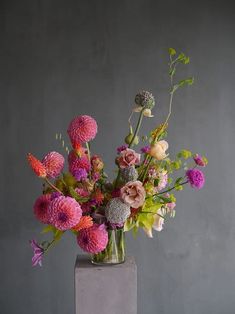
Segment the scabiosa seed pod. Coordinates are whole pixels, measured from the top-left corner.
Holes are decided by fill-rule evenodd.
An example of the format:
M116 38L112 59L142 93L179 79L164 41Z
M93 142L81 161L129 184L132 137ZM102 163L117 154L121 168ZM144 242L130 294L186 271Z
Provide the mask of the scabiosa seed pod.
M144 91L142 91L136 95L135 99L135 103L139 106L145 107L146 109L150 109L151 111L155 105L155 101L154 97L150 92L146 91L142 90Z
M121 198L117 197L119 198L114 198L110 200L106 206L105 211L105 215L107 219L110 223L116 224L120 224L125 222L130 215L130 206L124 203Z
M82 210L78 202L74 199L70 197L60 196L51 201L49 212L51 224L55 226L58 229L62 231L68 230L75 226L77 224L78 224L82 215Z
M104 224L101 225L95 224L91 227L86 229L81 230L78 235L77 238L77 242L80 247L86 252L94 254L96 254L104 250L106 247L108 243L108 233Z
M39 160L30 153L27 154L27 159L29 163L29 164L36 175L41 178L46 178L47 172L45 167L40 160Z
M121 168L120 170L121 172L121 176L125 183L131 181L136 181L138 177L138 173L136 169L134 168L136 167L131 166L126 168Z
M33 210L34 208L34 213L37 219L41 222L45 224L49 224L50 223L49 208L51 201L51 194L44 194L37 198L37 199L34 204Z
M60 154L57 152L50 152L43 158L42 163L45 166L48 178L55 178L60 175L61 172L64 166L64 157Z
M88 142L93 139L94 139L97 133L97 124L95 120L91 117L87 115L83 115L75 118L70 122L69 126L67 131L71 141L73 144L78 142L79 143L83 143Z

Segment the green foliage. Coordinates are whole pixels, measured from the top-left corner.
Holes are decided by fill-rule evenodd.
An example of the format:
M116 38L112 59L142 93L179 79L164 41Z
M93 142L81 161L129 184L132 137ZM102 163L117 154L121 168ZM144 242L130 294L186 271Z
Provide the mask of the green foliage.
M84 203L88 201L89 199L89 197L82 197L75 191L73 187L68 187L69 192L70 196L74 198L76 201L80 203Z
M180 159L178 160L172 161L171 164L172 169L177 170L179 170L181 168L182 162Z
M51 232L55 233L57 229L53 226L52 225L48 225L44 227L41 232L43 234L50 232Z
M194 82L194 78L192 77L185 79L178 82L177 84L173 85L172 90L171 88L171 93L174 93L177 89L186 85L192 85Z
M168 49L170 56L174 56L176 54L176 50L174 48L170 48Z
M184 149L180 151L177 155L178 158L188 159L188 158L192 157L192 152L188 150Z

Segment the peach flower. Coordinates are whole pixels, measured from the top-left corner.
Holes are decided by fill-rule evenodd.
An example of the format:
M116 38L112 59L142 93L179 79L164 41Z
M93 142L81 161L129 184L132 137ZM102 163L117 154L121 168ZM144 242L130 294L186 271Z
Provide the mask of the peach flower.
M149 155L153 157L158 160L162 160L167 157L166 150L167 150L169 146L167 142L165 140L161 140L152 145L149 151Z
M125 168L139 163L140 161L140 156L142 156L134 151L134 150L127 148L125 150L121 151L120 155L117 159L117 163L118 162L120 168Z
M131 181L126 184L126 185L122 187L120 191L120 195L122 199L126 204L131 206L133 208L138 208L143 205L143 204L145 200L146 192L143 186L142 182L138 181Z

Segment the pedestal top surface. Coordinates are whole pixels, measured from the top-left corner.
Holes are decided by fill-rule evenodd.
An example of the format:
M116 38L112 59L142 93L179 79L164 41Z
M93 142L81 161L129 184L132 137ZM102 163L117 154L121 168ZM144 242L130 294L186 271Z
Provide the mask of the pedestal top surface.
M75 266L75 269L89 269L93 270L103 268L123 268L136 267L135 258L132 256L126 257L126 259L124 263L115 265L106 265L108 266L95 265L91 263L89 256L85 255L77 255Z

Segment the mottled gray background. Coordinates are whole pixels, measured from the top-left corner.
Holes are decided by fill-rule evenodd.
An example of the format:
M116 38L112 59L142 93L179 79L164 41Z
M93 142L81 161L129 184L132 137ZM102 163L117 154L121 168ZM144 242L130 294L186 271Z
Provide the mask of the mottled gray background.
M1 29L0 70L1 82L0 105L1 150L0 159L1 182L0 259L0 314L65 314L74 312L73 281L73 269L76 255L79 251L74 238L67 234L46 258L43 268L31 269L31 255L28 240L39 236L41 227L34 218L31 205L40 192L40 182L30 171L25 160L26 153L30 151L40 157L50 150L62 151L60 146L55 140L55 132L62 132L66 137L66 128L71 118L79 114L89 114L95 117L99 125L99 132L93 145L93 151L103 155L109 174L113 176L113 162L116 147L120 144L127 131L127 118L132 106L135 93L142 88L152 90L157 100L154 119L145 121L145 132L166 116L168 102L167 49L170 45L191 56L191 64L178 76L195 75L195 85L179 92L176 97L169 132L170 150L172 154L183 147L206 153L210 161L206 170L207 182L203 191L193 191L189 188L178 194L177 214L175 219L166 225L164 231L155 235L154 239L148 239L143 233L135 240L128 234L128 251L135 256L138 265L139 295L139 314L235 314L235 211L234 180L235 90L234 39L235 25L233 1L177 1L137 0L133 1L41 0L1 0L0 4L1 10Z

